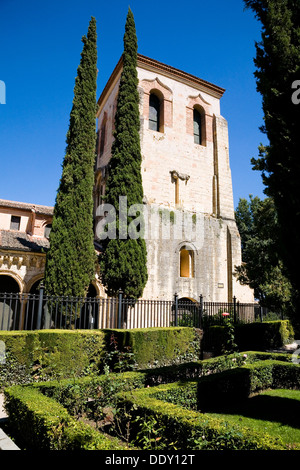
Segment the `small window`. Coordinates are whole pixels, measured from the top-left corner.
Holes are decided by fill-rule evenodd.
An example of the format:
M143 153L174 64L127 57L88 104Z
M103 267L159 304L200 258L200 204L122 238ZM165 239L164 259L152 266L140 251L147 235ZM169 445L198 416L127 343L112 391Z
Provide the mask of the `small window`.
M194 133L194 143L197 144L201 144L201 115L199 111L195 109L193 111L193 115Z
M185 248L187 247L183 247L180 251L180 277L193 278L194 276L194 254L192 250L189 250Z
M160 101L158 97L154 94L152 93L150 94L149 103L149 129L156 131L159 131L160 123Z
M10 229L13 230L19 231L20 229L20 225L21 217L19 216L11 216L11 218Z
M46 238L50 238L49 237L51 230L52 226L51 224L47 224L45 227L44 233L44 237Z
M102 126L100 136L100 155L101 157L104 151L105 141L105 139L106 127L105 122Z
M107 116L105 112L104 115L101 126L100 133L100 146L99 151L101 157L104 151L106 139L106 134Z

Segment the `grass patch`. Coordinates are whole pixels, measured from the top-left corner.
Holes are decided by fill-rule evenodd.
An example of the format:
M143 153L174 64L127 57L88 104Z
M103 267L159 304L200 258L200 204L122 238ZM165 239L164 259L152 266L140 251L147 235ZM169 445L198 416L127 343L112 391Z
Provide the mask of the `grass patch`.
M210 416L223 419L232 424L236 424L250 428L254 431L259 433L263 432L275 437L280 436L285 444L288 444L292 449L294 445L300 443L300 390L295 390L277 389L264 391L259 394L249 398L243 403L227 407L222 402L222 412L208 412Z

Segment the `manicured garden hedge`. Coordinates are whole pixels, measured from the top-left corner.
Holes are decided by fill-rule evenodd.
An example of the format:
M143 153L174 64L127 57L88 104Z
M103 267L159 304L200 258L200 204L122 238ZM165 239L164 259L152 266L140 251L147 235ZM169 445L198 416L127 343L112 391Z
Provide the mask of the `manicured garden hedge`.
M104 348L104 333L100 330L76 330L72 331L62 330L36 330L38 331L0 332L0 341L5 342L5 362L0 365L0 389L9 384L14 384L29 383L33 381L62 377L79 376L85 373L91 369L98 369Z
M192 380L163 385L119 394L118 408L125 411L121 414L122 426L126 426L129 416L132 423L142 421L155 424L155 428L160 430L159 438L168 449L175 448L179 450L197 449L258 450L281 450L289 448L281 439L258 433L238 425L228 426L224 419L213 417L207 413L217 405L219 411L230 402L238 403L255 392L269 388L300 388L300 365L279 361L257 361L252 364L200 378L196 381ZM138 445L141 434L139 426L132 426L132 439Z
M166 392L170 387L174 387L174 383L170 385L161 385L157 387L136 390L118 395L119 416L120 423L125 429L130 419L131 427L131 439L137 446L146 440L155 448L156 439L160 449L181 451L196 450L282 450L287 448L280 438L275 438L265 434L259 435L248 428L243 428L239 426L228 425L225 421L184 407L156 398L159 392ZM184 399L185 403L192 401L193 390L190 383L185 392ZM148 429L147 433L141 433L141 426Z
M291 324L289 320L278 320L274 321L247 323L242 323L235 325L235 341L240 351L252 350L255 351L264 351L281 348L286 344L293 341L294 337L294 332ZM216 355L222 354L221 353L224 342L224 334L225 330L223 326L216 325L210 327L206 337L204 335L204 348L208 351L212 351Z
M39 390L27 385L28 386L13 386L5 390L5 394L7 402L6 407L9 414L9 424L15 438L19 439L26 447L32 450L126 450L127 446L115 438L106 436L98 432L89 425L74 419L63 406L53 399L45 396Z
M123 330L104 330L106 335L106 350L113 350L114 344L111 345L111 335L113 335L119 349L123 351L127 349L134 353L134 357L137 364L138 369L158 367L173 364L184 363L199 359L200 355L200 348L201 334L199 330L193 328L181 327L164 327L160 328L150 328Z
M236 403L249 397L253 394L269 388L281 388L300 389L300 366L296 364L270 360L260 361L240 367L204 377L199 380L198 391L198 408L202 410L206 410L214 407L216 403Z
M295 365L286 361L291 359L291 355L250 352L246 352L189 363L141 371L117 373L109 372L77 378L60 379L19 386L12 386L5 389L6 407L9 414L9 420L17 434L26 437L26 444L32 448L37 440L45 448L58 449L73 449L94 448L111 449L120 444L115 440L106 441L106 438L77 420L78 416L85 416L93 418L97 415L105 418L105 408L110 413L114 410L122 408L121 413L117 415L118 425L126 427L129 417L131 421L131 434L146 438L137 423L147 425L148 420L157 420L156 408L152 408L152 400L146 411L140 404L140 398L135 403L136 397L144 397L153 399L163 399L196 411L198 404L196 378L222 377L223 371L233 372L242 369L243 364L250 364L246 367L259 370L261 363L266 365L265 370L269 367L268 363L272 362L273 380L274 386L285 384L294 385L299 376L295 369ZM222 422L211 420L197 423L196 414L190 422L190 412L179 413L178 435L170 434L169 424L174 428L177 418L177 411L169 418L167 409L169 405L160 401L161 416L158 422L161 427L165 444L171 448L175 438L180 440L182 448L188 444L192 449L197 444L201 431L205 437L205 447L210 448L227 448L231 446L239 448L273 448L276 443L265 438L254 443L254 437L247 434L245 444L243 444L238 430L227 429ZM163 383L168 384L160 387L148 387ZM138 438L134 444L139 445ZM126 410L131 412L126 416Z
M29 383L34 381L68 377L79 377L93 371L102 370L105 364L117 370L140 369L187 362L199 359L200 341L198 330L191 328L179 328L156 328L128 330L49 330L10 332L0 332L0 341L5 342L5 363L0 365L0 389L9 384Z

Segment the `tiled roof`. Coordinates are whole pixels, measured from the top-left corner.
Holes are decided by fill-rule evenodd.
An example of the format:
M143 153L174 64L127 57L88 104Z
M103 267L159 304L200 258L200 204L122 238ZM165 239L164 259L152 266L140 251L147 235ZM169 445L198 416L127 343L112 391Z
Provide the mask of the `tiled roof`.
M41 238L34 237L22 232L6 230L0 230L0 249L7 250L11 250L31 252L46 252L49 248L49 243L48 239L40 237Z
M32 211L33 209L36 213L46 215L53 215L53 208L54 207L35 204L20 202L13 201L0 199L0 207L14 208L16 209L27 210Z

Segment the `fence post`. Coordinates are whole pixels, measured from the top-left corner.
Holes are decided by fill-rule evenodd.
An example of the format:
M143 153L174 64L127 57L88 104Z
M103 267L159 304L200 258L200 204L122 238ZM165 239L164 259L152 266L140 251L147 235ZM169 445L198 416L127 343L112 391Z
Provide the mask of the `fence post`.
M178 295L176 292L174 296L175 304L175 326L178 326Z
M122 295L123 293L121 288L119 289L118 304L118 329L121 329L121 325L122 309Z
M263 316L262 307L260 304L259 309L259 311L260 321L263 322Z
M41 329L42 312L42 308L44 291L44 287L43 283L40 284L39 293L39 300L38 307L37 324L37 328L38 330Z
M202 328L203 324L203 296L201 293L200 297L200 301L199 316L199 322L198 327L201 328Z
M234 315L234 322L236 325L237 317L236 298L234 295L233 299L233 303Z

